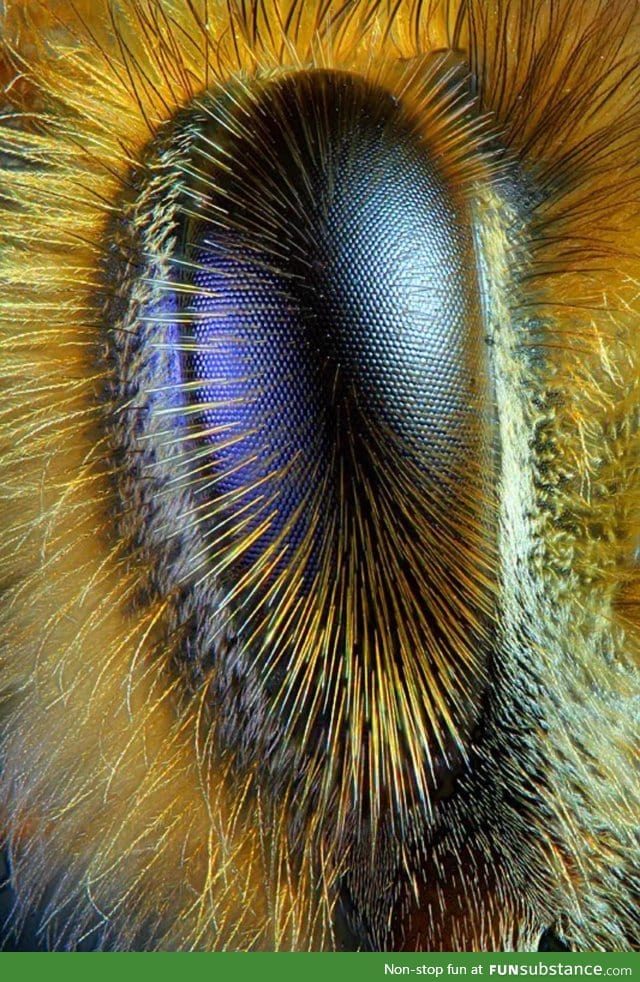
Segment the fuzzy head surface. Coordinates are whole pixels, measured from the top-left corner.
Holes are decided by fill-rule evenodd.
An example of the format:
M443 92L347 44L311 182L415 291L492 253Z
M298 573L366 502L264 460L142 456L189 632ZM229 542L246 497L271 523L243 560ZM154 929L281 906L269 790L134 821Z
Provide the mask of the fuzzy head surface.
M2 534L0 826L12 863L17 928L29 909L40 913L43 940L55 947L285 950L310 948L461 949L531 948L550 924L576 947L624 949L638 945L637 612L640 115L636 96L640 13L624 0L448 2L177 3L170 0L42 4L12 0L4 13L2 71L8 99L0 150L0 204L3 208L0 451Z

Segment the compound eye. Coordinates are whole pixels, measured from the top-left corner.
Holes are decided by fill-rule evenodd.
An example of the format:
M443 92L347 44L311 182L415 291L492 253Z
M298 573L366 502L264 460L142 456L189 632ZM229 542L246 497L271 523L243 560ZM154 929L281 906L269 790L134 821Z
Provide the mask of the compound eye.
M491 619L494 554L492 401L471 200L452 147L463 145L468 133L447 130L450 104L431 77L417 109L384 85L344 71L314 69L210 92L156 153L167 174L153 180L177 201L172 225L164 197L149 195L144 235L157 236L162 213L170 262L147 270L156 292L137 335L155 354L122 355L119 371L140 394L147 461L154 445L157 492L148 513L164 512L164 526L180 543L180 565L193 579L191 609L209 612L206 640L196 643L198 664L219 657L222 630L235 649L233 672L241 674L242 699L271 719L268 740L286 741L307 765L317 756L327 789L335 786L334 768L351 775L340 794L346 811L353 791L376 811L391 797L402 811L415 796L425 798L441 770L459 760L484 687L487 619ZM157 378L145 392L131 367L143 363ZM424 101L432 97L445 105L425 112ZM148 521L139 538L154 540Z
M370 536L357 544L361 550L392 533L396 521L422 539L428 526L443 521L460 481L487 462L486 429L481 418L486 378L480 347L478 288L469 219L415 128L389 93L346 73L312 72L271 83L227 130L216 160L206 165L215 136L203 134L199 147L210 187L199 215L188 222L185 277L190 293L186 307L190 345L182 362L191 405L199 406L200 439L209 446L215 521L223 520L236 540L233 563L268 577L299 574L307 589L336 562L339 537L351 540L360 521L368 522ZM384 512L385 498L391 513L377 520L373 511L376 501ZM417 515L409 501L415 496L421 499Z

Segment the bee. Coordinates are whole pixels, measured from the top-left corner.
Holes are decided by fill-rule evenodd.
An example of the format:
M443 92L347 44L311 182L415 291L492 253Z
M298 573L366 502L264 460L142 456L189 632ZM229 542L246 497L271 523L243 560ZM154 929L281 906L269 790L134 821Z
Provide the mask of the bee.
M132 0L7 0L2 25L0 448L2 606L0 613L0 831L11 869L13 931L35 917L37 942L52 949L216 950L534 950L551 937L574 949L627 950L639 947L638 782L640 157L640 8L635 0Z

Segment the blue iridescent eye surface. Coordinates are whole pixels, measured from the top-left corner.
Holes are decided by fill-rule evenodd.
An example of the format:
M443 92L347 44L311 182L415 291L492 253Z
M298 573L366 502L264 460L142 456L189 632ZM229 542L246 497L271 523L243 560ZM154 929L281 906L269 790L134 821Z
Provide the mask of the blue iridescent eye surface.
M448 188L437 162L393 96L351 75L318 71L270 82L242 116L224 130L201 135L199 166L210 175L198 216L189 220L186 241L188 349L182 361L191 404L199 407L199 439L210 447L211 496L218 501L214 521L245 536L245 545L235 543L242 568L265 564L273 572L301 567L307 588L330 553L339 564L336 553L340 514L351 508L354 523L371 521L381 490L394 481L414 486L436 525L447 508L454 485L475 469L486 448L478 415L482 412L479 302L470 224L463 205ZM400 490L395 504L400 517L408 508ZM361 490L345 492L345 482Z
M275 782L312 782L315 796L338 796L342 823L354 810L377 814L391 801L400 816L432 794L443 774L461 765L486 685L495 579L495 445L493 397L471 186L484 167L474 121L459 123L470 102L421 64L406 69L413 95L401 100L393 88L344 71L298 71L208 91L158 136L123 251L136 258L135 276L122 267L112 291L114 321L136 315L136 332L114 333L114 403L128 408L114 419L113 444L126 455L119 497L140 499L135 525L126 512L120 535L148 552L154 578L171 598L170 624L189 624L188 642L177 646L176 661L189 679L210 678L209 702L224 701L217 737L237 754L256 753L256 719L266 719L262 757Z

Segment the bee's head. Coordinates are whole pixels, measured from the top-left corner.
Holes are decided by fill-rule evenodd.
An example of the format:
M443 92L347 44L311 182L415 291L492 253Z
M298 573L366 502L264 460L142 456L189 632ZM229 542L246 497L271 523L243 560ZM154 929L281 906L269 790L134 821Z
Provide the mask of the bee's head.
M191 947L528 947L554 921L580 941L596 937L595 912L620 886L585 842L603 813L602 795L575 774L595 766L594 719L629 700L628 645L613 609L628 573L633 508L628 464L638 447L624 388L635 373L630 331L637 311L637 246L615 230L638 211L638 163L626 152L638 133L634 18L615 3L615 44L600 57L602 9L584 0L571 26L560 5L405 4L354 3L231 4L208 19L195 3L179 10L166 0L103 1L85 11L70 2L38 38L21 2L6 17L22 127L3 131L20 167L3 167L8 235L2 267L12 319L22 319L3 356L8 591L4 624L7 691L3 788L16 882L25 904L43 904L64 944ZM623 781L630 745L622 711L613 726L617 750L595 782ZM612 850L627 857L622 794ZM579 836L558 793L569 774ZM607 935L622 945L633 919L620 914Z

